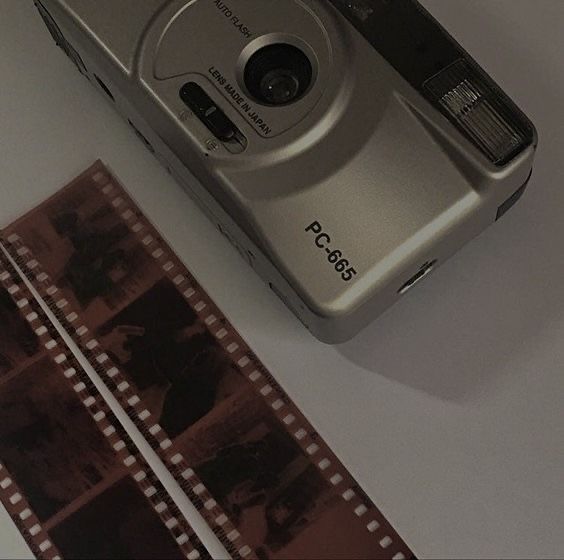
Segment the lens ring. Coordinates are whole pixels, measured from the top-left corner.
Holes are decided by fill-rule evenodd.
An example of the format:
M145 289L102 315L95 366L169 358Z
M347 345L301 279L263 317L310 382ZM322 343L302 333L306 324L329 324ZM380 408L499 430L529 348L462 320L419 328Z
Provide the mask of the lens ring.
M313 79L313 68L309 59L302 50L292 45L283 43L278 43L265 46L251 56L245 68L244 75L245 86L253 98L260 103L271 106L281 106L296 102L308 91Z

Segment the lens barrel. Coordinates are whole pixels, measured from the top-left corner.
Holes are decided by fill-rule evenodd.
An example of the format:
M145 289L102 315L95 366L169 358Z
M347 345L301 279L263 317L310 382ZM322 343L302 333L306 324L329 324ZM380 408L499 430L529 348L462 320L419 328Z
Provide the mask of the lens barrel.
M260 103L271 106L281 106L296 102L303 96L310 87L313 77L313 68L309 59L301 49L289 44L279 43L266 46L260 49L251 56L245 68L244 75L245 86L253 98Z

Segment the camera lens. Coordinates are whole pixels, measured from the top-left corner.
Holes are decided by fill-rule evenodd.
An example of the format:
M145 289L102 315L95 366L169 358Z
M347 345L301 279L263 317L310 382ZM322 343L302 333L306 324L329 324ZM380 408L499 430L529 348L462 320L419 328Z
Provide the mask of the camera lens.
M246 66L244 76L245 84L249 92L258 102L272 106L280 106L295 102L303 96L311 84L313 76L312 64L306 55L297 47L287 44L280 43L264 47L252 55Z
M284 69L276 69L267 73L261 81L260 90L263 99L273 105L284 104L294 100L298 95L300 84L296 76Z

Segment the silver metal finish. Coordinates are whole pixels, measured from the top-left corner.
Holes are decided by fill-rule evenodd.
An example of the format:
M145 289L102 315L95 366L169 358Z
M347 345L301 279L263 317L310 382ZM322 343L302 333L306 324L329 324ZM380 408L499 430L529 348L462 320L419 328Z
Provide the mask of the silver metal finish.
M440 264L495 220L498 208L529 178L535 146L530 146L504 167L495 166L377 52L331 5L321 0L119 0L41 0L67 40L82 57L92 83L95 74L112 93L117 110L137 126L166 165L265 280L319 339L332 343L347 340L401 296L402 287L428 262ZM278 42L292 43L308 55L314 70L312 86L296 104L277 107L262 105L251 98L242 78L247 60L259 47ZM247 139L245 151L235 154L187 109L178 92L189 80L199 84Z

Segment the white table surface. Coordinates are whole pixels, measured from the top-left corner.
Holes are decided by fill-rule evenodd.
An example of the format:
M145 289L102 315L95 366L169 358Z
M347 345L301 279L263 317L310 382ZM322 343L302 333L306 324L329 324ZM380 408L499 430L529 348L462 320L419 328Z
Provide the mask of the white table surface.
M564 25L564 0L425 0L428 7L531 116L539 130L541 143L531 187L520 204L350 343L330 348L313 339L253 273L145 149L126 125L53 44L29 0L0 0L0 224L6 224L46 197L99 157L109 164L209 292L419 556L423 558L561 557L564 553ZM0 557L30 557L30 552L2 509L0 516Z

